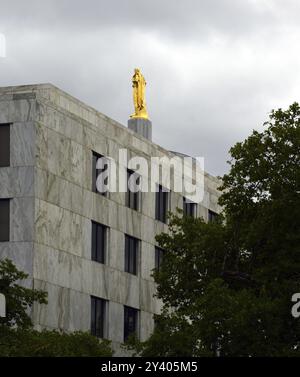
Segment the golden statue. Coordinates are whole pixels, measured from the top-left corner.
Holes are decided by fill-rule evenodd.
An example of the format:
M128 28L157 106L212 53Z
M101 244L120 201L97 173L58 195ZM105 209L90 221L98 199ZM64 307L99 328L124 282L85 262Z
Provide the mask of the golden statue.
M149 119L146 107L145 95L145 91L146 83L145 79L138 68L134 69L134 74L132 79L133 87L133 98L135 110L135 113L130 116L132 118L140 118Z

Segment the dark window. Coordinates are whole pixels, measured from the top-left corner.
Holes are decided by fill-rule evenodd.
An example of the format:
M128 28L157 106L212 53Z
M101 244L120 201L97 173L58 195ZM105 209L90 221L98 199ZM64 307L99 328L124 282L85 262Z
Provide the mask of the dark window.
M138 322L138 310L130 307L124 306L124 341L126 341L130 335L135 334L138 336L137 326Z
M168 203L169 192L164 188L160 185L158 186L158 190L156 193L156 219L166 223L167 219Z
M8 242L9 240L9 232L10 228L9 224L10 220L10 214L9 216L10 210L10 200L8 199L0 199L0 242Z
M158 271L160 268L161 264L163 260L163 258L164 250L158 247L155 247L155 267Z
M133 171L128 169L127 172L127 183L126 202L126 206L132 209L137 210L139 209L139 201L140 193L139 191L135 192L134 191L136 190L130 190L132 184L134 189L135 185L139 186L140 184L140 179L141 179L139 175Z
M0 167L6 167L10 166L10 125L8 124L0 124Z
M103 299L91 296L91 334L102 339L104 336L106 317L106 309L107 301Z
M215 222L217 219L218 214L210 210L208 210L208 221L211 222Z
M139 240L133 237L126 235L125 236L125 272L127 272L136 275L137 273L137 262L138 256Z
M95 223L97 222L92 222L92 260L101 263L105 263L105 255L107 239L107 227L101 224Z
M183 200L183 212L185 216L190 216L195 218L197 213L197 204L184 197Z
M158 315L154 314L153 318L154 322L154 329L157 328L158 328L159 324L159 322Z
M92 191L100 194L104 196L107 196L107 191L105 191L105 185L107 188L108 182L108 177L105 177L101 185L101 180L98 180L98 183L97 180L98 176L102 173L108 170L108 160L103 156L94 152L93 151L92 164ZM98 169L97 168L97 161L102 158L102 167Z

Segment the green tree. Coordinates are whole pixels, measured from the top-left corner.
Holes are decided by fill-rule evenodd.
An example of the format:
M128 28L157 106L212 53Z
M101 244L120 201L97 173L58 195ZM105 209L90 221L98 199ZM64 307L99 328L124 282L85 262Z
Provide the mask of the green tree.
M28 328L32 326L32 322L28 312L35 301L41 304L47 304L47 294L42 291L25 287L18 284L18 282L28 278L28 274L18 270L11 260L5 259L0 261L0 292L4 294L6 299L6 318L0 318L0 326L4 325L10 327L17 326L21 328Z
M28 278L28 274L18 270L14 264L8 259L0 260L0 292L4 294L6 299L6 318L0 318L0 356L86 356L108 357L112 356L112 352L109 341L105 340L101 341L87 332L82 332L66 333L55 331L45 331L40 332L33 329L32 321L29 315L29 311L35 301L41 304L47 304L47 296L46 292L30 288L26 288L18 283Z
M61 333L57 331L36 331L32 329L13 329L6 327L0 327L0 356L3 357L84 357L112 357L112 352L109 341L105 340L101 341L95 337L86 332Z
M244 142L237 143L231 150L230 172L223 177L220 202L223 207L223 213L215 223L206 223L201 219L195 219L178 214L170 216L169 231L158 236L157 240L165 252L162 267L153 274L158 287L158 297L162 299L164 304L162 315L157 316L155 331L148 341L137 345L137 349L142 356L285 356L300 355L300 321L291 316L291 295L300 291L300 135L300 107L296 102L285 111L280 109L272 112L263 132L254 131Z

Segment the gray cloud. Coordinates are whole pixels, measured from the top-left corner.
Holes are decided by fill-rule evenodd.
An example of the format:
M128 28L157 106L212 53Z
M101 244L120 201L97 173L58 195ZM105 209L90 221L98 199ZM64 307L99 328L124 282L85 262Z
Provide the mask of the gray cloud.
M132 110L131 89L131 77L134 66L140 66L148 82L147 93L148 108L153 122L154 141L169 149L176 150L196 156L204 156L207 170L214 174L223 174L226 169L227 151L232 144L244 138L255 128L261 129L269 111L273 108L286 106L299 98L298 90L300 82L299 63L300 27L297 20L300 4L295 0L236 0L134 1L117 0L104 1L28 0L24 2L11 0L0 6L0 32L6 33L8 58L0 60L0 86L29 83L51 82L125 125Z
M217 31L225 33L242 34L253 31L254 24L258 27L266 27L276 19L276 7L269 6L270 1L260 0L211 0L207 1L187 0L175 2L171 0L112 0L108 1L98 0L89 0L84 2L80 0L28 0L24 2L17 0L12 0L1 6L1 18L3 23L10 22L17 23L19 27L30 28L36 27L48 30L49 26L56 30L67 30L79 32L100 30L104 28L118 28L143 29L178 37L191 36L195 38L202 37L201 33Z

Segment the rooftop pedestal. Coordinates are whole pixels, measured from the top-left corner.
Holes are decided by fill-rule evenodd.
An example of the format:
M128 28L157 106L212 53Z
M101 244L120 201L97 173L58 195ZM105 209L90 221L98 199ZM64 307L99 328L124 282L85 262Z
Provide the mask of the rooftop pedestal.
M128 128L140 135L151 141L152 141L152 123L150 120L142 118L132 118L128 120Z

